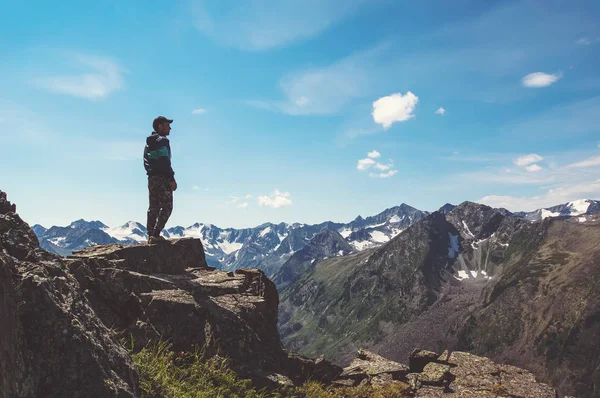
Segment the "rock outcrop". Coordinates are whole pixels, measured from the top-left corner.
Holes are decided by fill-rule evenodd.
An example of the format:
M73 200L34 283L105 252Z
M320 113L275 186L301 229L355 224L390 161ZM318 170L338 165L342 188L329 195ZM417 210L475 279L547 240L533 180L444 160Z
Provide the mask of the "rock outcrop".
M557 394L553 388L545 384L538 383L531 373L513 366L496 364L487 358L477 356L463 352L445 352L441 355L428 351L414 350L409 359L409 363L418 365L417 371L404 365L388 360L365 350L359 350L358 354L335 382L337 385L348 386L401 382L408 384L411 396L420 398L449 397L475 397L556 398Z
M15 212L16 208L6 200L6 194L0 192L0 363L1 397L117 397L138 396L138 374L124 345L133 342L133 349L138 350L150 342L165 341L175 350L189 351L199 348L231 359L231 365L240 376L250 378L259 386L275 386L279 383L300 384L309 379L330 382L343 370L323 360L314 360L289 352L282 347L277 329L278 295L275 286L259 269L239 269L234 272L217 271L207 266L201 240L189 238L169 241L154 245L102 245L75 252L66 259L42 250L33 231Z

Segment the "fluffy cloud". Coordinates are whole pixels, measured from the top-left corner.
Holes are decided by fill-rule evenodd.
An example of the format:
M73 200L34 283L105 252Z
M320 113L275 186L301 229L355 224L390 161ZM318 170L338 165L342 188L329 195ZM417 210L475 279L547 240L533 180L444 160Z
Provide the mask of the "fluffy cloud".
M124 80L123 75L126 71L114 61L109 58L89 55L85 54L78 54L72 57L72 63L77 67L85 67L89 71L79 74L50 76L37 79L33 83L41 88L54 92L93 100L104 99L114 92L121 89L124 85Z
M367 154L368 157L373 159L378 158L382 155L377 151L375 149Z
M414 117L414 110L419 100L419 98L411 92L409 91L404 95L397 93L380 98L373 103L373 109L372 114L374 122L382 125L386 129L396 122L400 122L408 120Z
M197 108L199 109L195 109L190 113L195 114L202 114L206 113L206 110L203 108Z
M543 169L538 165L536 164L532 164L525 167L528 172L537 172Z
M377 178L387 178L391 177L397 173L397 170L391 170L386 173L372 173L368 174L372 177Z
M236 207L239 208L247 208L249 204L246 202L242 202L244 203L237 204Z
M532 153L527 155L523 156L517 158L513 161L515 165L523 167L534 163L542 161L544 158L541 156L537 154Z
M290 197L292 195L288 192L282 192L277 189L275 189L271 196L259 196L258 199L259 205L268 207L277 208L288 206L292 204Z
M393 169L393 163L388 164L384 164L373 160L380 157L381 155L378 151L374 150L367 154L367 158L360 159L357 161L357 165L356 169L359 171L378 170L382 172L370 172L369 175L370 177L379 178L388 178L392 176L397 173L397 170Z
M536 88L545 87L549 86L559 80L562 76L562 74L549 74L541 72L537 72L526 75L522 80L522 84L526 87Z
M366 170L373 166L377 164L377 162L373 160L374 159L367 157L369 158L366 158L358 160L357 166L357 170L362 171Z
M446 111L443 107L438 108L435 112L435 114L440 115L444 115Z

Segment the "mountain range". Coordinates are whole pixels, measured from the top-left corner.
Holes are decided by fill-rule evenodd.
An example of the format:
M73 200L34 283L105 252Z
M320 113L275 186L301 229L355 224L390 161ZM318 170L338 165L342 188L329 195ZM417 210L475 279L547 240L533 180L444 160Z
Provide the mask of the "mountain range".
M297 265L298 258L292 259L293 255L308 245L317 235L326 230L337 231L350 247L356 252L380 246L388 242L415 222L427 217L430 212L422 211L405 204L384 210L377 215L364 218L360 216L348 223L338 223L329 221L313 225L297 223L265 223L253 228L238 229L232 228L220 228L211 224L196 223L187 227L175 226L162 231L163 236L170 238L193 237L200 238L204 244L208 264L219 269L228 270L252 267L261 269L272 278L289 261ZM96 244L136 244L147 240L147 231L145 226L139 222L131 221L117 227L110 227L99 221L78 220L65 227L54 226L48 229L38 224L31 227L40 240L41 247L51 252L67 257L75 250L80 250ZM592 200L580 200L550 208L537 210L533 212L522 212L514 214L529 221L537 221L547 217L568 216L580 216L600 211L600 202ZM444 214L450 212L456 206L446 203L439 211ZM310 257L310 261L328 255ZM344 254L351 253L346 246ZM295 279L297 269L291 277ZM294 268L290 264L286 269ZM284 281L281 277L275 281Z
M322 258L303 266L303 272L291 283L280 285L279 330L286 348L308 355L322 354L339 364L347 364L356 350L362 346L394 360L410 354L409 341L433 351L446 348L468 351L528 369L547 382L579 396L586 396L594 369L600 365L600 215L596 214L598 201L584 200L534 212L514 214L508 211L469 202L450 208L446 206L416 222L385 244L339 257Z

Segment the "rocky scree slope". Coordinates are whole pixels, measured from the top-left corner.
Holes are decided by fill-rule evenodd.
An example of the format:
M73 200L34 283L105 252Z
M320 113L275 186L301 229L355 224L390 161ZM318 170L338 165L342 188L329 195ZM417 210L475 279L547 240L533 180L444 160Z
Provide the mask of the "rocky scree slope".
M384 246L341 258L322 261L281 292L280 331L285 345L308 355L320 352L340 364L347 364L353 351L360 347L366 347L393 360L405 358L415 345L437 352L447 348L470 351L501 362L508 362L532 371L543 380L560 387L561 393L585 397L591 394L593 373L600 363L600 227L597 216L589 217L584 224L577 219L548 219L538 223L530 223L505 211L466 202L444 215L435 213L418 222Z

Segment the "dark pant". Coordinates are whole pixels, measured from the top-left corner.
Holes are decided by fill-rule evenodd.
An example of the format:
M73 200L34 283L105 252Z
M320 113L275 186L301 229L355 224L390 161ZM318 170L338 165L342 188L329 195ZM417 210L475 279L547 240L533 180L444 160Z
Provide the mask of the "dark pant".
M165 226L171 214L173 207L173 193L171 185L171 180L163 176L153 176L148 178L149 202L149 208L147 214L147 224L148 236L159 236L162 230Z

